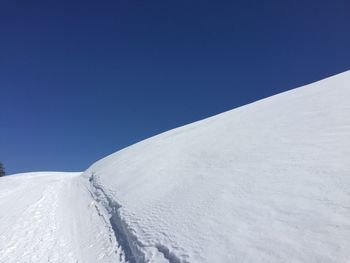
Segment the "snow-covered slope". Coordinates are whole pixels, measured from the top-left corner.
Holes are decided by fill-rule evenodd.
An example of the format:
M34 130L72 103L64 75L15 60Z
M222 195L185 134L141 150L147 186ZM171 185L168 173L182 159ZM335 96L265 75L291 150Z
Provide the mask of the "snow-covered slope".
M104 205L110 208L115 235L121 237L120 244L130 262L168 262L172 263L189 262L203 263L209 262L349 262L350 258L350 71L339 75L250 104L233 110L159 135L122 150L95 163L83 174L90 179L93 189L104 199Z
M97 262L162 263L295 262L349 262L350 258L350 71L339 75L250 104L233 110L156 136L124 149L97 162L82 174L76 173L31 173L0 178L0 263L56 262L93 263Z

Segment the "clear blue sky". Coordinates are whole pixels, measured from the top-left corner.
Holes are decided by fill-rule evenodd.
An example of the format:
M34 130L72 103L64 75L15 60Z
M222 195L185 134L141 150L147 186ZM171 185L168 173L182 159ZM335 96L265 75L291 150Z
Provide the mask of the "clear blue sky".
M61 1L23 1L3 0L0 4L0 158L9 173L43 170L83 170L96 160L119 149L156 134L248 103L350 69L350 0L289 1L233 0L221 1L185 0L169 1L165 0Z

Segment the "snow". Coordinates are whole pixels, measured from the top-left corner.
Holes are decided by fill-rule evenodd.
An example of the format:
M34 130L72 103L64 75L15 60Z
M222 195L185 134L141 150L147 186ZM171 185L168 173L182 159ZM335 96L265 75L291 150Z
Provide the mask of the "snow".
M63 173L44 172L40 173L30 173L4 177L0 181L0 263L41 262L82 262L86 263L103 262L118 262L114 244L109 240L110 234L101 216L96 213L94 202L80 178L80 173Z
M60 173L27 174L0 178L0 262L126 262L134 263L157 262L183 263L238 262L349 262L350 253L350 71L330 78L258 101L204 120L169 131L126 148L95 163L81 175Z

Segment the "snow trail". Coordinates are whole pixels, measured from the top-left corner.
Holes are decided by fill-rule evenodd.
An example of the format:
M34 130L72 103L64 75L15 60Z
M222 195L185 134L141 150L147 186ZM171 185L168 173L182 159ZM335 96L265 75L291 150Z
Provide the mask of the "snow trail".
M94 208L95 202L91 197L80 176L81 173L60 173L45 172L41 173L32 173L5 177L0 179L0 191L1 195L0 202L0 263L16 263L45 262L57 263L61 262L68 263L91 263L96 262L121 263L125 262L115 250L116 242L110 236L108 225L102 220L103 216L97 214Z
M111 196L98 182L93 173L92 173L88 180L90 183L91 188L90 192L92 196L97 202L101 206L106 210L109 215L109 223L114 232L114 236L117 242L118 247L121 254L121 258L129 263L165 262L172 263L186 263L187 261L179 259L176 255L172 254L166 246L159 244L145 244L141 242L133 232L134 231L125 221L120 213L121 205L110 197Z
M144 257L142 253L135 244L138 240L131 240L131 236L126 229L124 222L122 220L118 211L121 206L116 202L110 199L103 189L95 182L93 173L89 179L91 187L90 191L93 198L101 205L105 208L109 215L109 223L114 233L114 236L117 241L120 250L123 254L122 258L127 262L132 263L141 263L145 262Z

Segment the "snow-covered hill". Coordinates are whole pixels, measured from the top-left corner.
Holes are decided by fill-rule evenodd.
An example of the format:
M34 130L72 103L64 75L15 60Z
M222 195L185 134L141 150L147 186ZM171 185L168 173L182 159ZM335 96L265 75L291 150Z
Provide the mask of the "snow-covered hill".
M0 179L0 221L0 262L128 262L132 263L161 262L179 263L250 262L349 262L350 258L350 71L336 76L253 103L195 123L169 131L124 149L95 163L81 175L51 175L35 178L26 175ZM32 244L37 236L50 241L45 247L51 249L50 261L45 261L44 247L38 243L38 251ZM42 195L40 201L15 201L21 193L34 199ZM42 203L56 197L57 207L48 209ZM36 213L49 213L48 217L39 222ZM25 184L36 184L36 180L42 181L43 189ZM25 181L23 188L18 188L14 180ZM23 239L18 250L15 239ZM36 260L26 260L37 255L44 256ZM20 219L28 224L15 224ZM50 191L44 185L46 180L50 186ZM49 227L43 228L40 222L44 222ZM49 223L51 219L55 222L54 227ZM5 206L12 202L13 207Z

